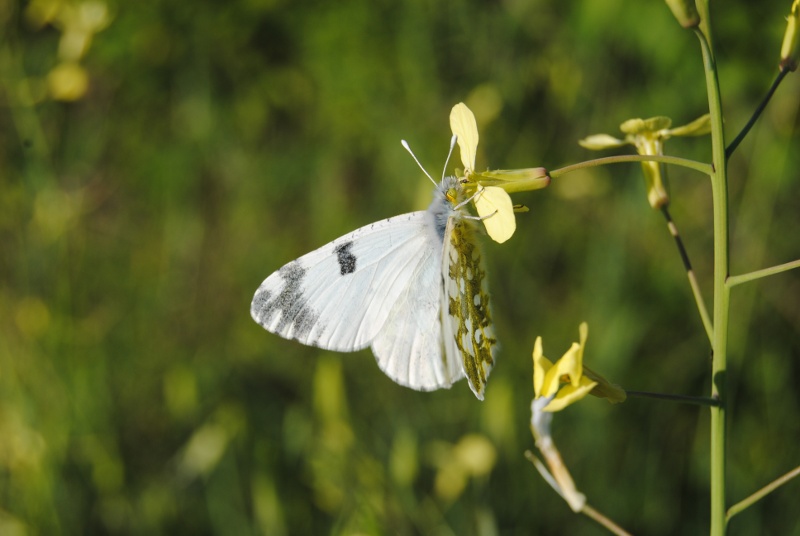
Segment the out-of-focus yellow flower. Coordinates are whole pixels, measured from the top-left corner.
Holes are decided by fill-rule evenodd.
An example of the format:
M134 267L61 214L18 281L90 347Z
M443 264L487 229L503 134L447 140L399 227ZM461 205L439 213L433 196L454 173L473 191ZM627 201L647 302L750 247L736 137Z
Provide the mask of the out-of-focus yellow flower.
M25 9L25 16L30 23L38 28L50 23L61 31L58 51L59 63L47 74L47 84L49 92L53 99L63 101L75 101L85 96L89 86L89 75L80 62L89 49L94 35L106 28L112 22L107 4L102 0L85 0L70 2L65 2L58 0L32 0Z
M431 450L433 462L438 468L434 484L437 496L447 501L452 501L458 498L464 490L470 478L479 478L489 475L494 467L497 457L496 449L490 440L483 435L475 434L469 434L462 437L457 444L453 445L442 443L435 444Z
M591 135L579 141L580 146L593 150L600 150L620 147L626 145L634 145L639 155L663 156L664 141L674 136L697 136L706 134L710 132L710 117L708 113L690 123L677 128L670 128L672 122L670 118L662 116L653 117L648 119L629 119L620 125L620 129L625 135L625 139L619 139L607 134L599 134ZM652 208L659 208L669 203L669 197L664 186L661 163L652 161L642 162L642 167L645 177L648 194L648 200Z
M64 101L75 101L83 97L87 92L89 85L89 80L87 71L82 65L76 62L68 61L60 63L49 72L47 78L47 86L50 94L55 100Z
M512 236L516 228L516 223L514 213L515 209L508 194L509 191L522 191L543 188L549 184L550 179L544 168L532 168L516 170L504 170L476 172L475 167L476 154L479 138L476 121L473 113L463 102L452 107L450 118L451 129L457 140L463 167L463 175L468 187L470 182L477 190L473 201L478 214L481 218L489 236L498 243L503 243Z

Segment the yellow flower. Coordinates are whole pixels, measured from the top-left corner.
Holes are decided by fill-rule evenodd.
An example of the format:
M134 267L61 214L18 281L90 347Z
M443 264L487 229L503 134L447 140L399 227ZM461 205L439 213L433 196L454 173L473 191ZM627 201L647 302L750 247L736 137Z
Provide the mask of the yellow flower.
M574 512L580 512L586 504L586 497L577 488L553 440L550 428L554 412L561 410L591 393L608 399L613 403L624 401L626 394L620 387L611 384L601 376L583 367L583 353L588 334L588 325L584 322L579 326L580 343L573 343L569 350L554 364L543 355L541 336L536 338L533 353L533 384L535 396L531 405L531 430L537 447L544 458L544 463L531 453L529 458L543 477L565 500Z
M512 236L516 228L516 223L514 213L515 209L507 192L539 189L548 185L550 178L544 168L532 168L509 171L500 170L496 171L476 172L475 167L476 154L479 138L476 121L473 112L463 103L459 103L452 108L450 116L451 129L457 140L464 169L463 176L467 183L479 188L473 200L478 215L482 220L489 236L498 243L503 243Z
M629 119L620 125L620 130L626 135L624 139L619 139L607 134L598 134L589 136L579 141L580 145L588 149L597 150L616 148L629 144L635 146L638 153L642 155L663 156L663 142L673 136L697 136L706 134L710 132L710 116L706 114L686 125L671 129L671 118L660 116L644 119ZM652 208L659 208L669 203L669 198L663 182L660 162L649 161L642 162L648 193L648 200Z
M536 338L533 353L533 382L535 397L550 400L541 410L551 412L558 411L579 400L588 394L598 383L583 375L583 351L588 332L588 325L584 322L579 327L580 343L573 343L569 350L554 364L543 355L541 336ZM562 380L567 381L562 386Z
M579 400L588 394L607 399L612 403L623 402L626 398L625 391L617 385L611 383L602 376L583 365L583 353L588 334L588 324L584 322L579 325L580 343L573 343L570 349L554 364L543 355L541 336L536 338L533 353L533 386L536 399L540 399L541 411L553 412L558 411Z

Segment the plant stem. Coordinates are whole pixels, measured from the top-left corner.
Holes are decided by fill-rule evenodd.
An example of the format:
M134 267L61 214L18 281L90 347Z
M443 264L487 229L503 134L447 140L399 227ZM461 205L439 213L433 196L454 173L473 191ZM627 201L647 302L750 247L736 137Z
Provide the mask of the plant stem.
M710 535L723 536L726 528L726 416L727 390L727 345L729 314L729 289L726 285L729 269L729 246L727 169L720 93L716 66L712 48L711 25L709 21L708 0L699 0L697 4L704 26L705 34L698 29L694 30L699 40L702 51L711 123L713 173L711 177L714 239L713 314L713 352L711 397L720 401L719 405L711 408L710 484L711 490L710 510L711 522Z
M781 69L769 90L764 98L756 109L751 117L745 126L739 134L730 144L726 149L726 157L730 157L755 123L763 111L781 82L789 71L789 69Z
M644 155L617 155L619 156L603 157L569 165L547 173L553 179L559 176L582 169L615 163L642 162L653 161L680 166L698 171L707 175L711 175L713 171L713 167L709 164L688 159L668 156Z
M706 397L699 397L661 393L655 393L651 392L624 390L627 396L635 398L649 398L653 399L666 400L695 405L714 407L719 406L719 402L717 399Z

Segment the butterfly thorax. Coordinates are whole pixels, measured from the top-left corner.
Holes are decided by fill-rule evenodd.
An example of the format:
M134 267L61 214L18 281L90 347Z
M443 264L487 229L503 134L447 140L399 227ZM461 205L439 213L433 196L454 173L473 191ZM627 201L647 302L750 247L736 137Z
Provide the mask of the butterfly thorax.
M448 176L443 178L434 191L434 197L427 211L433 216L436 233L441 241L443 240L448 220L452 217L457 217L461 215L469 215L465 207L456 208L464 199L464 190L458 178L454 176Z

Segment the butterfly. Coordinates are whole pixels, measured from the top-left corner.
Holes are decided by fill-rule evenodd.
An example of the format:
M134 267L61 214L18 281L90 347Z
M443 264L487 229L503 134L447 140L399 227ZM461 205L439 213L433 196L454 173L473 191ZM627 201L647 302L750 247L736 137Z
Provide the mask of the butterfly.
M444 388L465 377L477 398L483 400L486 382L494 362L493 351L497 344L492 325L485 268L477 240L480 231L467 207L470 200L464 189L465 180L449 175L435 185L433 200L427 210L408 213L379 221L353 231L287 264L266 278L255 293L251 306L251 317L265 329L282 337L327 350L349 352L371 347L380 369L398 384L422 391Z

